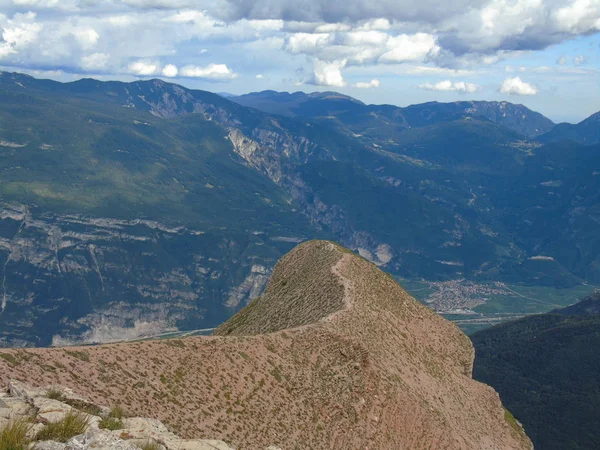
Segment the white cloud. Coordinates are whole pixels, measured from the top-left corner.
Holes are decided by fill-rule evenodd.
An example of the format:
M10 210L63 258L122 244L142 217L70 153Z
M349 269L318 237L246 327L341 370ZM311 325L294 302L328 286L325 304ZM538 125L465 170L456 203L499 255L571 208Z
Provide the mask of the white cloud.
M174 73L170 65L178 68L177 76L182 76L182 66L189 76L225 80L238 76L229 69L233 64L240 73L248 72L251 79L258 73L280 74L282 79L291 79L336 87L345 86L346 71L364 70L364 80L382 77L384 73L403 75L427 75L434 87L438 80L456 79L463 80L494 69L484 67L504 60L516 66L515 59L581 35L590 35L600 31L600 0L454 0L450 2L431 0L348 0L341 2L326 0L219 0L215 2L187 0L0 0L0 56L3 66L22 70L39 68L63 69L68 73L99 69L108 75L123 76L125 72L140 76ZM589 60L573 54L557 61L575 69L595 67L592 55L580 50ZM221 64L211 68L207 55L217 55ZM535 71L529 67L526 73L533 78ZM528 78L515 68L512 73Z
M175 77L177 76L179 71L178 70L177 66L172 64L167 64L162 70L162 75L166 77Z
M88 49L94 46L98 41L100 37L96 30L90 27L78 27L73 29L71 33L76 37L82 48Z
M345 65L345 61L326 62L318 60L313 61L313 78L309 82L309 83L322 86L338 87L342 87L346 85L341 70Z
M557 24L559 30L574 33L583 33L595 30L600 30L600 20L598 19L600 15L600 3L596 0L575 0L570 2L567 6L560 8L553 13L553 17Z
M418 88L432 91L447 92L470 93L476 92L479 88L478 85L461 81L457 82L453 82L449 80L444 80L434 84L427 82L419 85Z
M307 54L312 55L323 49L328 43L330 35L327 33L297 33L287 37L285 45L285 49L291 53L296 54Z
M28 46L36 41L40 32L42 29L42 25L35 22L36 18L36 14L32 12L29 12L24 14L15 14L12 19L6 19L4 23L0 23L0 29L2 29L2 36L3 44L12 48L11 52L15 53L20 49Z
M182 76L186 77L210 79L211 80L230 80L239 76L232 71L224 64L210 64L205 67L189 65L182 68L180 72Z
M427 66L408 66L400 70L399 72L414 75L434 75L453 76L451 77L460 76L471 76L476 74L477 72L472 70L460 69L452 69L443 67Z
M537 91L536 87L528 83L523 81L518 77L505 79L499 91L511 95L536 95Z
M255 78L258 79L264 79L264 76L261 74L257 74Z
M57 7L61 5L61 0L12 0L13 5L22 7L33 8L53 8Z
M81 67L87 70L98 69L103 69L106 65L108 61L110 56L104 53L93 53L93 54L85 56L81 58Z
M387 30L391 28L391 24L389 20L384 18L373 19L369 20L362 24L357 28L360 30Z
M372 79L371 81L367 82L358 82L353 85L354 87L359 88L365 89L372 88L376 88L380 86L380 81L377 79Z
M557 60L557 63L561 65L565 65L567 61L567 59L565 55L561 55Z
M327 23L319 25L314 29L314 33L329 33L338 32L349 31L353 28L350 25L342 23Z
M155 63L144 61L139 61L129 64L128 69L129 72L135 75L142 76L148 76L155 75L159 70L159 66Z
M412 35L403 34L389 39L387 43L388 51L383 54L379 57L379 62L386 63L397 63L411 61L422 60L429 55L433 56L438 53L440 49L436 44L436 39L433 35L425 33L419 33Z

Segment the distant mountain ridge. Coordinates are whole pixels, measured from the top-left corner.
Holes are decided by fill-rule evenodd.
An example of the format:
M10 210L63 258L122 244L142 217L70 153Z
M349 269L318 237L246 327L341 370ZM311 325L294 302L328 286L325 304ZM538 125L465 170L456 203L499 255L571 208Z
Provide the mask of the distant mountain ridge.
M334 115L352 129L352 116L377 115L392 120L400 127L418 127L470 117L476 117L486 119L531 138L536 137L548 132L554 127L554 123L546 117L523 106L507 102L487 101L464 101L449 103L432 102L402 107L390 105L367 105L351 97L331 92L316 92L308 94L301 92L292 93L271 91L264 91L242 95L232 98L234 102L270 113L305 118L313 118Z
M600 153L596 147L564 142L544 145L474 112L464 114L473 104L427 104L405 111L393 106L370 106L336 93L299 94L306 117L275 115L241 105L213 93L190 89L156 79L126 83L85 79L65 84L18 74L1 73L0 84L0 263L6 277L0 296L0 346L110 341L183 330L213 328L260 294L277 259L295 244L311 238L335 239L396 276L436 281L470 279L485 283L494 281L564 289L600 280L600 235L596 232L600 213ZM445 302L433 305L441 311L452 310L453 306Z
M541 142L558 142L562 140L568 140L587 145L592 145L600 143L600 112L598 112L577 124L562 123L557 125L551 130L537 139Z

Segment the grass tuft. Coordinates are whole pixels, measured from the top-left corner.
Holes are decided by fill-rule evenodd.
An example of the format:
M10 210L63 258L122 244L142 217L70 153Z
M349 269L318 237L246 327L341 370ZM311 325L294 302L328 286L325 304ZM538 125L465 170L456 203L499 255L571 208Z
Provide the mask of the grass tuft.
M0 450L25 450L29 448L29 439L27 438L27 434L31 426L31 424L24 420L18 420L8 423L0 432Z
M61 401L64 400L64 396L62 390L56 387L52 386L46 392L46 396L47 398Z
M114 417L105 417L100 420L100 421L98 425L100 429L106 429L112 431L119 430L124 428L124 425L121 419L118 419Z
M78 411L72 411L67 413L63 419L57 422L47 424L37 435L35 440L51 440L64 443L73 437L84 433L88 427L90 418L88 415Z
M136 443L136 446L140 448L142 450L160 450L161 446L157 443L151 440L147 440L139 443Z

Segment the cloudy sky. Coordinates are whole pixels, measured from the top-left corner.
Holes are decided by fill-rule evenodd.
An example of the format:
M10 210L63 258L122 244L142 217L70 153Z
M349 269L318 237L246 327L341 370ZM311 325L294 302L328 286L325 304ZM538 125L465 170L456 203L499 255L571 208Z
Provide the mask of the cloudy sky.
M403 106L431 100L448 101L475 99L520 102L558 121L579 121L600 109L600 0L257 0L0 0L0 69L68 81L86 76L125 80L159 77L193 88L238 94L268 89L291 91L335 90L371 103L390 103Z

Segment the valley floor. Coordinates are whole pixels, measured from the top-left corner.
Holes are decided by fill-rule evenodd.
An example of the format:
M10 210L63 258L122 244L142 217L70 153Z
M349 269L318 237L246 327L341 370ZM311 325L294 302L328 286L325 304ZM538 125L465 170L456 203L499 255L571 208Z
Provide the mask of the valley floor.
M464 279L445 281L431 281L411 279L397 278L400 284L413 296L459 326L465 333L470 334L493 325L506 321L518 319L528 315L544 313L554 309L567 306L594 292L595 286L584 284L565 289L561 289L545 286L532 286L508 284L500 282L485 282L479 283Z

